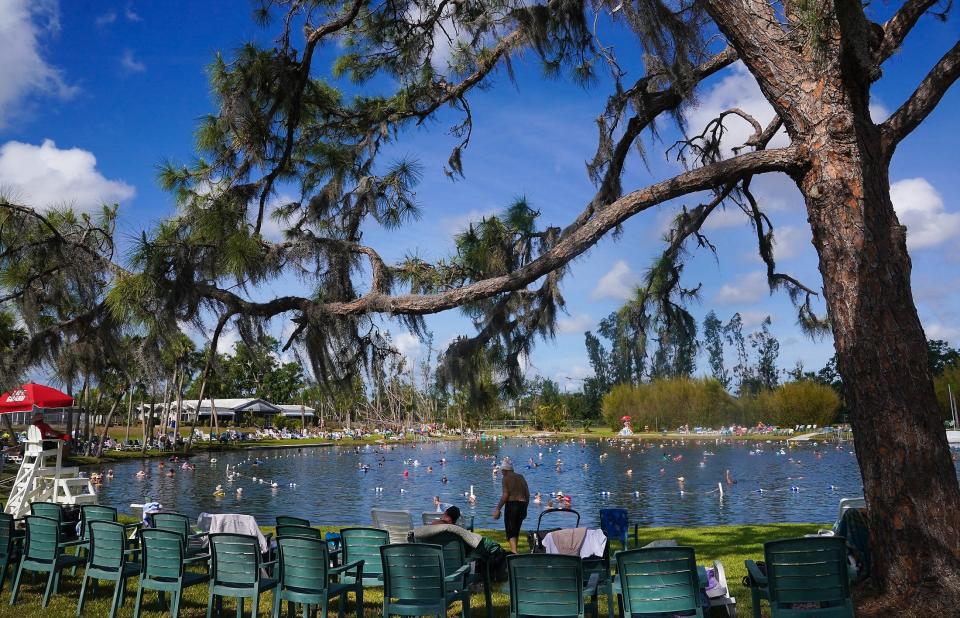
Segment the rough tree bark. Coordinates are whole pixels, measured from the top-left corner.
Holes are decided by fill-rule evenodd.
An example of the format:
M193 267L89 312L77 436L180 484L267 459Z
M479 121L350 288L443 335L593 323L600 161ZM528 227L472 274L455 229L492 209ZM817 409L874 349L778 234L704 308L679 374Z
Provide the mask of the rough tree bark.
M889 165L896 139L896 128L877 127L869 113L870 85L877 78L886 47L877 52L875 32L856 0L837 0L831 5L837 20L820 41L803 41L780 27L768 2L760 0L710 0L711 13L754 76L785 125L793 143L803 149L807 164L791 174L804 198L824 284L824 292L855 437L855 444L869 510L874 579L884 594L881 613L904 615L953 615L960 604L960 493L928 367L926 340L913 299L905 228L899 224L890 196ZM929 102L918 96L904 105L915 110L914 127L939 99ZM946 72L945 85L955 79L956 61L949 53L930 75Z

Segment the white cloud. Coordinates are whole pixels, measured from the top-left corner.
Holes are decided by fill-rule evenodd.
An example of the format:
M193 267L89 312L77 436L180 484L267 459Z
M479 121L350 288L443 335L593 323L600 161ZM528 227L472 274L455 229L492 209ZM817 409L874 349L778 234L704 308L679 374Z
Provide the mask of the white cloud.
M945 340L953 345L960 340L960 328L952 326L948 326L938 322L927 325L924 329L926 335L929 340Z
M774 257L778 260L786 260L797 256L803 248L805 242L809 242L810 238L809 231L801 228L787 225L774 228Z
M582 333L591 329L594 323L593 319L588 314L577 314L577 315L561 318L557 320L557 330L561 333Z
M884 121L889 117L890 113L889 109L885 106L883 102L875 98L869 103L869 111L871 118L874 123L880 123Z
M492 208L486 210L472 209L468 212L463 214L445 217L442 217L439 222L440 229L447 235L453 235L465 231L471 223L476 223L483 219L497 215L501 209Z
M764 128L774 117L774 111L763 95L756 81L742 62L736 62L725 76L702 96L699 103L687 113L688 135L698 135L704 130L709 122L717 117L723 112L734 108L738 108L750 115ZM731 148L741 146L756 131L752 125L738 116L729 115L724 118L724 133L721 143L726 157L732 154ZM770 147L779 147L790 143L783 129L771 140Z
M114 23L117 19L117 15L116 11L111 10L96 17L94 22L97 27L103 27L110 24Z
M727 204L725 208L719 208L714 211L704 223L703 228L706 230L717 230L748 225L749 220L741 209L735 205L731 204Z
M892 201L900 222L907 227L907 244L911 250L936 246L960 234L960 213L947 212L942 197L932 185L924 178L913 178L898 181L892 184L890 191Z
M554 377L564 392L577 391L582 389L584 379L595 376L593 370L580 364L572 364L569 368L556 373Z
M18 105L30 94L46 94L64 98L72 96L77 90L65 82L60 70L48 64L41 56L41 39L55 36L59 30L59 13L57 0L0 0L0 56L3 60L0 64L0 127L4 126L19 112Z
M125 72L130 74L146 72L146 66L143 62L139 61L135 58L132 50L126 49L121 56L120 61L121 66Z
M613 266L610 271L599 280L591 295L592 299L602 299L609 298L621 300L626 300L632 296L639 282L639 277L633 272L625 261L619 260Z
M241 341L241 338L238 331L232 328L223 328L217 341L217 353L232 357L235 353L234 346ZM211 337L213 331L211 329Z
M42 209L67 203L80 210L93 210L106 203L122 202L134 196L135 188L123 182L105 178L96 168L96 157L90 152L79 148L59 149L53 141L48 139L38 146L10 140L0 148L0 186L11 189L31 206Z
M125 10L124 14L126 19L131 22L139 22L143 19L136 13L132 7L128 5Z
M744 329L751 329L760 326L767 317L771 317L771 322L773 322L775 318L766 312L758 311L752 311L749 310L745 311L739 311L742 323Z
M716 303L727 305L746 305L753 304L761 300L764 296L769 294L769 287L764 272L756 271L739 277L732 283L724 284L716 294Z
M418 360L423 354L424 350L424 346L420 339L415 335L408 332L404 332L392 336L393 344L399 353L407 359L407 369L414 368Z

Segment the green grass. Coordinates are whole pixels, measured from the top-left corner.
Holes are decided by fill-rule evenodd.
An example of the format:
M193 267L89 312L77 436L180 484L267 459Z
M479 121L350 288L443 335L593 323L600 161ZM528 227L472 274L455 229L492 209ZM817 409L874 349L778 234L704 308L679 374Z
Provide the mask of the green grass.
M706 564L718 559L722 561L725 567L731 594L737 598L738 615L751 616L750 595L740 582L745 573L743 562L746 558L761 559L763 542L779 538L794 537L813 532L820 526L813 524L771 524L765 525L725 526L690 528L648 528L639 530L639 541L641 545L657 539L675 539L680 544L696 547L698 563ZM60 594L54 596L49 607L43 611L40 604L43 586L40 578L32 585L26 575L16 607L8 606L11 576L7 579L0 600L0 618L42 615L51 618L66 618L74 616L79 592L79 578L65 574L62 580ZM207 586L201 585L190 589L181 605L181 615L188 618L206 616ZM96 594L89 595L85 610L85 616L107 616L113 587L105 581ZM369 588L365 591L364 616L377 616L381 615L382 597L381 589ZM500 617L508 615L509 598L501 584L495 584L494 603L494 615ZM165 615L157 610L155 594L145 596L144 616L157 617ZM128 601L117 615L126 617L132 615L132 602L136 584L132 579L128 589ZM475 615L483 615L484 602L482 593L476 593L470 601ZM268 616L271 610L272 594L268 593L260 605L260 616ZM505 545L503 531L484 530L479 532ZM225 600L224 612L226 616L234 611L234 604ZM352 599L347 606L348 616L356 616L356 610ZM605 598L600 598L600 613L604 615L606 604ZM527 551L526 542L522 538L520 552ZM320 527L325 530L336 530L332 527Z

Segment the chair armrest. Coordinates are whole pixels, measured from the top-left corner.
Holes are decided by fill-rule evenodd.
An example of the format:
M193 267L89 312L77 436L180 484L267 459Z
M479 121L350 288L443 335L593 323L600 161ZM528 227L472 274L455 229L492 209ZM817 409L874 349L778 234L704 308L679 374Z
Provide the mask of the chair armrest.
M449 583L453 583L459 580L465 580L466 576L469 574L471 567L469 563L463 565L453 573L445 577L444 580Z
M69 547L80 546L89 544L89 540L80 539L75 540L67 541L59 543L59 547Z
M596 596L600 573L592 573L587 583L584 588L583 593L588 596Z
M767 578L760 570L754 561L750 560L745 560L745 566L751 578L759 587L765 587L767 584Z
M143 527L143 522L134 522L136 523L132 523L122 524L124 528L125 529L138 529L142 527Z
M274 566L278 563L278 560L274 559L275 560L265 561L260 563L260 567L263 568L268 568Z
M348 571L356 569L358 579L362 574L362 568L366 560L357 560L347 564L332 568L328 571L330 575L338 575Z
M208 561L210 557L210 554L202 554L195 556L183 559L184 564L204 561Z

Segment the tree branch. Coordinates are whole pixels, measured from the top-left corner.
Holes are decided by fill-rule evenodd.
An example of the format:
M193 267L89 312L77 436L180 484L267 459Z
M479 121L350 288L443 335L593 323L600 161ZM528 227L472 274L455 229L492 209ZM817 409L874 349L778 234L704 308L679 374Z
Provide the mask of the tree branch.
M882 27L883 31L883 38L875 52L876 64L881 64L898 50L907 36L920 18L924 14L941 0L907 0L901 7L894 16L889 19Z
M930 71L910 97L881 125L883 147L888 159L892 154L898 143L913 131L935 108L951 85L960 77L960 41L958 41L940 60Z
M612 203L560 241L551 249L525 266L505 275L495 277L437 294L411 294L392 296L372 290L357 300L324 303L302 297L286 296L261 303L249 301L229 291L207 284L197 284L201 295L246 315L268 317L289 311L299 311L306 314L358 315L372 313L385 313L393 315L421 315L439 312L506 292L518 290L542 276L563 266L589 249L604 235L631 217L658 204L691 193L720 187L745 176L774 171L797 172L803 167L805 159L803 151L795 145L781 149L751 152L686 172L674 177L628 194Z

